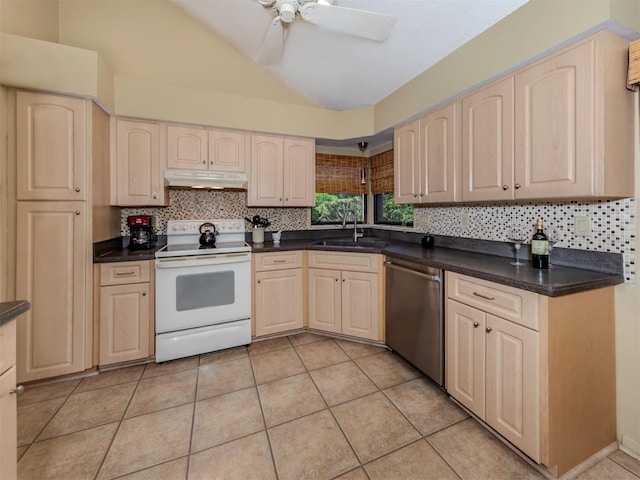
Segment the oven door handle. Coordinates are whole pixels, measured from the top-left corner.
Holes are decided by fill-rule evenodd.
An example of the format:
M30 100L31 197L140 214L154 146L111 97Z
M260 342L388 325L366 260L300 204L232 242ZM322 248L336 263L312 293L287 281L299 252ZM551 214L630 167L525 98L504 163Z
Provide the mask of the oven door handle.
M250 262L251 258L251 253L230 253L228 254L202 255L198 256L180 257L173 257L159 258L155 260L155 265L156 269L180 268L195 266L221 265L225 264Z

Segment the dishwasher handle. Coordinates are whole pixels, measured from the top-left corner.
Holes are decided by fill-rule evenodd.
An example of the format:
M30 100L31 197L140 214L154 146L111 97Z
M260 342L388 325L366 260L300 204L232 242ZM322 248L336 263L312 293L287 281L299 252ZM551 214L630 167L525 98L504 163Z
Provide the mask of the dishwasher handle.
M389 261L385 261L383 266L393 269L401 271L427 279L427 280L440 283L442 280L440 275L431 275L415 270L397 265Z

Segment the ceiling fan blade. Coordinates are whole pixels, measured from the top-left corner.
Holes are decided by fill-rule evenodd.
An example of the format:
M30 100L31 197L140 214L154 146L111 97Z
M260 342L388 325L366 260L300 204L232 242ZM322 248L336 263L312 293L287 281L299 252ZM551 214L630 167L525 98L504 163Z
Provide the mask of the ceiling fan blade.
M377 41L382 41L386 39L396 22L395 16L380 13L309 2L300 7L300 14L303 19L308 22L330 30Z
M284 49L285 35L285 29L279 17L276 17L271 23L265 35L261 49L256 58L257 63L261 65L269 65L278 64L281 60Z

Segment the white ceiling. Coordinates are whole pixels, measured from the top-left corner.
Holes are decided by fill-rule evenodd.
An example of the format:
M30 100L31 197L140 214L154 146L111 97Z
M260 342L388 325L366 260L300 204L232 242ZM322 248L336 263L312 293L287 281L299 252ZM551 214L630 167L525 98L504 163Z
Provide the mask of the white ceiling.
M464 44L527 2L529 0L336 0L334 5L389 14L397 16L397 22L385 42L377 42L334 32L306 22L299 17L289 26L283 58L279 64L263 67L291 87L324 108L335 110L346 110L375 104ZM254 0L171 0L250 58L256 59L273 14Z

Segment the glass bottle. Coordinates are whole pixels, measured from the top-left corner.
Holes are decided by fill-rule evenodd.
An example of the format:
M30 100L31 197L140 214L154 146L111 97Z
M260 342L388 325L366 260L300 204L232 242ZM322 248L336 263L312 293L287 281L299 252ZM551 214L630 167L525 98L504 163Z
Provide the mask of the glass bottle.
M539 269L549 269L549 245L548 238L544 232L543 219L539 218L536 225L536 231L533 236L531 244L532 266Z

